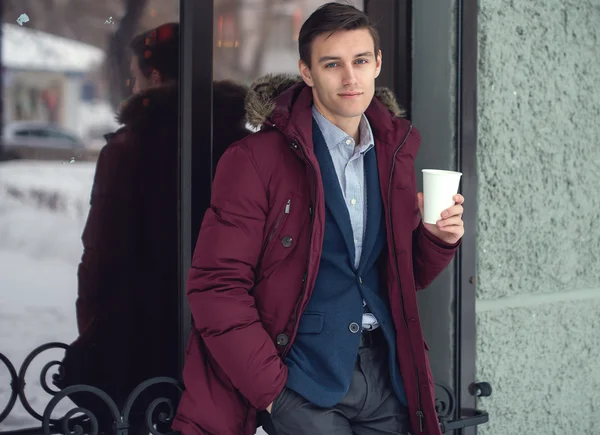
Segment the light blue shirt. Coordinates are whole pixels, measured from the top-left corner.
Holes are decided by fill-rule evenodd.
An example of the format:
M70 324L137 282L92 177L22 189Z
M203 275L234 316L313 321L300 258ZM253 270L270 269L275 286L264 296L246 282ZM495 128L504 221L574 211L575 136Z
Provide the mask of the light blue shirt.
M367 200L364 167L364 155L374 147L374 140L371 128L365 115L363 113L359 126L359 143L356 147L354 139L328 120L313 106L312 111L313 116L322 133L330 153L345 201L349 212L353 233L355 252L355 269L359 266L367 218ZM363 314L363 329L374 329L379 325L374 315L367 312Z

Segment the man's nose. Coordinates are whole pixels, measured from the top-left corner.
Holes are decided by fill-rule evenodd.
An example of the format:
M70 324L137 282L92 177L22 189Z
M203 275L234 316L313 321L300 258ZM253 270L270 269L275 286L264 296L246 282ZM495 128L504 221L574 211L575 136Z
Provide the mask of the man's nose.
M343 70L343 85L346 86L354 85L356 82L356 78L354 69L352 65L348 66L345 66Z

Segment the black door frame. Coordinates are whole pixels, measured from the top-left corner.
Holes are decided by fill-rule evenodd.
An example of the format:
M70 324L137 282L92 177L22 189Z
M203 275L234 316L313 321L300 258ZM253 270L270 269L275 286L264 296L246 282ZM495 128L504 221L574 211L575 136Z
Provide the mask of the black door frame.
M210 204L210 192L213 171L212 160L212 102L214 1L181 0L180 13L181 33L180 56L181 67L180 82L180 170L179 263L179 324L180 341L179 364L181 374L185 360L185 351L191 328L192 320L186 292L186 284L196 238L202 219L200 211L207 209Z
M463 218L465 226L471 230L465 232L457 260L455 304L456 331L454 344L456 348L455 383L459 405L466 415L472 415L477 405L477 397L492 394L488 383L477 383L476 358L476 268L477 182L477 52L478 48L477 35L477 23L478 7L477 0L457 0L457 7L457 93L456 110L457 166L462 173L461 193L469 200L469 204L465 204L465 212ZM476 435L477 427L470 427L458 432L462 435Z
M463 435L476 434L476 425L484 423L489 419L487 413L476 410L476 397L490 393L487 383L476 383L475 299L476 243L475 237L477 180L476 163L477 129L476 111L477 75L477 0L457 0L457 76L456 87L457 169L464 173L460 191L470 200L463 217L466 227L474 229L465 234L461 248L453 265L455 272L450 286L454 289L455 333L455 373L453 385L445 389L448 397L438 398L438 404L451 412L440 419L443 430ZM201 8L195 1L182 0L181 21L183 30L182 51L182 120L181 173L180 316L181 349L180 358L182 368L191 324L191 319L186 293L187 274L191 263L191 249L201 221L201 215L192 215L192 201L200 201L202 210L210 205L210 196L202 186L211 186L213 173L211 147L192 148L192 144L212 143L212 62L202 62L213 57L214 0L204 1ZM412 0L365 0L364 9L374 20L380 30L382 51L386 54L385 65L376 85L393 89L401 106L405 109L410 120L412 97ZM191 157L194 152L203 154L199 164L192 168Z
M205 1L201 7L196 1L182 0L180 17L182 26L180 94L181 98L180 207L180 326L181 348L180 357L182 366L191 324L190 313L185 289L192 253L193 237L197 232L202 216L192 216L192 201L200 201L204 210L210 202L206 187L194 190L194 186L210 186L212 182L212 147L197 147L192 151L192 144L212 144L212 61L213 49L214 1ZM463 218L468 228L475 228L477 183L476 160L477 134L476 104L477 88L477 0L458 0L457 23L457 145L457 167L463 172L462 193L470 199ZM409 120L412 100L411 82L412 72L411 52L412 32L412 0L365 0L365 9L380 29L382 50L386 55L386 65L378 79L377 86L385 86L394 90L400 104L406 110ZM466 231L457 259L456 308L457 314L456 334L457 362L455 391L462 407L475 409L475 399L467 381L476 379L475 356L475 292L476 248L475 231ZM203 158L195 160L201 163L192 169L192 153L201 153Z

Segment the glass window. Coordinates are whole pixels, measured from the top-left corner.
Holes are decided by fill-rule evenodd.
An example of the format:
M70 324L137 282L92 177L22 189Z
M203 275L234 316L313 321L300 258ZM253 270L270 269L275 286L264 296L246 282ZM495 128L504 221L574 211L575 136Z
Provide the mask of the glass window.
M273 73L298 74L298 34L303 23L314 10L329 1L320 0L214 0L214 51L213 80L229 82L215 89L213 111L213 160L215 168L218 160L228 146L245 135L250 126L230 127L239 125L244 116L243 101L236 97L240 92L229 88L231 82L247 86L262 75ZM360 9L364 8L364 0L354 0L349 3Z
M263 74L274 73L297 73L298 50L297 41L299 32L303 23L314 10L328 1L321 0L214 0L214 27L215 31L214 44L214 80L230 79L248 84ZM359 0L349 2L362 10L364 2Z
M102 389L122 411L130 392L143 381L156 376L178 377L178 204L178 144L179 0L43 1L6 0L2 2L3 23L0 35L2 84L0 91L3 107L0 129L22 138L12 147L0 145L0 376L0 431L42 427L41 417L52 397L45 387L59 394L67 387L84 383ZM90 410L99 421L100 430L111 431L113 422L107 406L97 395L81 392L60 400L51 417L60 418L77 405ZM158 385L140 396L131 411L129 433L139 435L144 413L155 397L170 397L172 388ZM17 402L5 418L2 414L11 397L11 363L17 371L26 366L24 391L28 406Z

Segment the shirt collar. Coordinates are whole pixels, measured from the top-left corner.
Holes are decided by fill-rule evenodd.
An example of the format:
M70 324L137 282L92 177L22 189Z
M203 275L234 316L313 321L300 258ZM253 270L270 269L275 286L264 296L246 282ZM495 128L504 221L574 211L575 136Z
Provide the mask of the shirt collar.
M328 148L331 150L337 147L342 143L349 139L353 141L353 139L342 130L323 116L313 104L312 109L313 116L322 133ZM359 142L358 146L363 152L367 151L374 146L374 142L372 130L366 117L363 113L359 126Z

